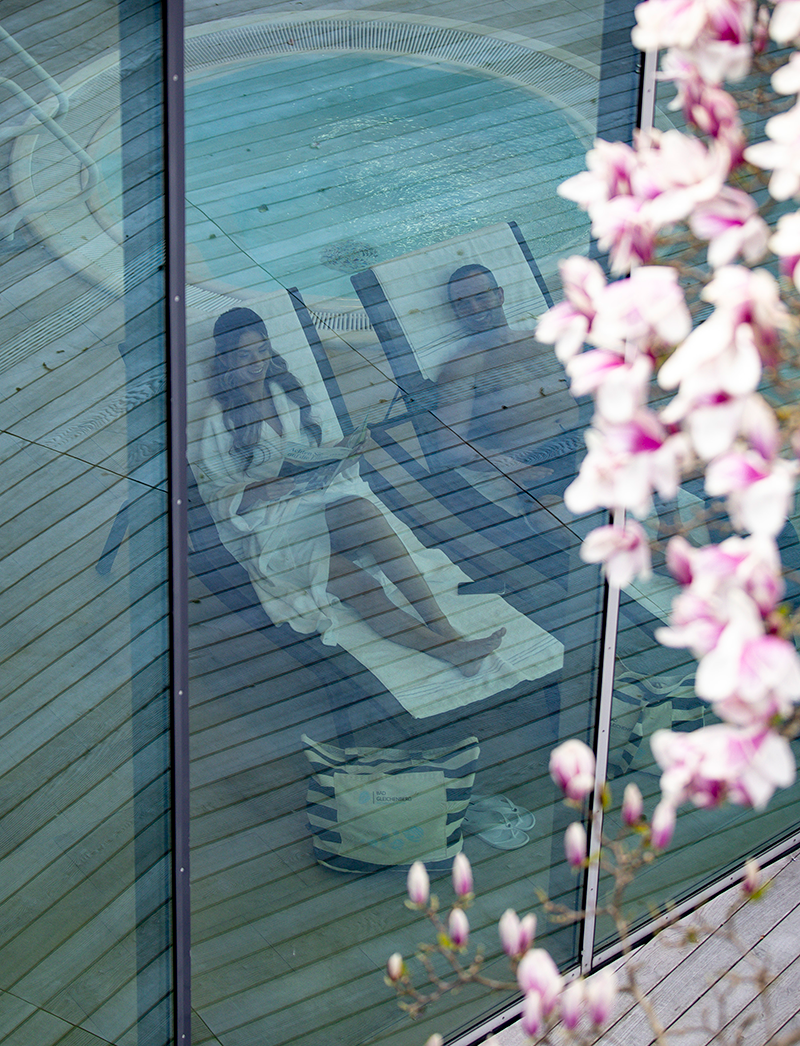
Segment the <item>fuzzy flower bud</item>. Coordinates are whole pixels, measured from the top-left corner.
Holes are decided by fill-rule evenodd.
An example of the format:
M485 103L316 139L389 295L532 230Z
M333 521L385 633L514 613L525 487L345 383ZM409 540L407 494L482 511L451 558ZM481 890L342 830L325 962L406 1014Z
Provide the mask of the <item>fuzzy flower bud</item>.
M642 816L643 810L643 798L640 790L635 783L629 783L626 787L623 794L622 815L624 823L629 827L633 827L638 823Z
M408 895L411 902L416 905L423 906L428 903L430 886L428 874L424 865L421 861L415 861L410 867L407 878L407 885Z
M579 978L569 983L561 994L560 1001L560 1014L561 1020L567 1030L572 1031L577 1027L584 1008L585 994L585 982Z
M586 1009L593 1024L598 1027L606 1023L609 1019L617 991L616 978L611 970L605 969L596 973L586 981L585 990Z
M669 845L676 825L676 810L667 800L661 800L654 812L651 824L651 842L655 849L663 850Z
M569 739L552 751L549 763L549 771L552 778L569 799L581 801L593 790L596 765L594 753L586 744L576 739Z
M528 951L521 960L517 972L517 978L520 989L527 995L534 993L541 999L541 1010L546 1017L552 1013L563 985L563 981L553 960L546 950L540 948Z
M401 977L403 973L403 959L400 953L396 952L391 955L387 961L386 968L388 978L393 982L397 982Z
M535 939L537 926L537 920L534 914L529 913L520 921L519 928L519 954L524 954L532 945Z
M742 890L746 897L752 897L759 889L761 885L761 872L760 865L753 859L749 859L744 866L744 876L742 884Z
M500 939L504 952L511 958L521 955L523 950L520 946L520 921L515 910L508 908L499 920L498 929Z
M459 908L453 908L450 914L448 922L448 930L449 936L454 946L459 948L464 947L467 943L470 929L468 919L464 911Z
M579 822L573 822L566 830L564 838L565 857L572 868L580 868L585 860L587 852L587 837L583 825Z
M439 1033L435 1033L426 1040L425 1046L443 1046L444 1039Z
M545 1024L543 1015L542 1000L538 992L533 992L526 995L523 1006L521 1021L522 1028L525 1033L532 1038L538 1037L544 1029Z
M471 894L473 890L473 880L470 862L464 853L460 852L456 856L453 862L452 871L452 877L453 885L456 895L463 898Z

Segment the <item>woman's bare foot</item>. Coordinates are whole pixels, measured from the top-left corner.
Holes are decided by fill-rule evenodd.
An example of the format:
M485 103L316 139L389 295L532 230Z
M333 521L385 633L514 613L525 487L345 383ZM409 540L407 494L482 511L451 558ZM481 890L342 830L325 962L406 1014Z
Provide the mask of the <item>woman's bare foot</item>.
M471 677L477 674L480 669L482 661L490 654L499 647L506 632L506 628L500 628L487 637L474 640L461 639L445 643L430 651L435 656L451 664L465 677Z

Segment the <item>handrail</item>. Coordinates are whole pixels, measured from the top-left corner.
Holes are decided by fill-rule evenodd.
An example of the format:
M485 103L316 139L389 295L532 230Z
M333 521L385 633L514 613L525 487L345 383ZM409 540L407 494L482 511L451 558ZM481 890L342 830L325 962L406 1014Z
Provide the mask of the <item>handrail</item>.
M86 183L75 196L75 200L83 199L89 195L100 181L96 163L92 158L59 124L40 107L28 93L12 80L0 75L0 85L21 100L36 119L78 159L87 173ZM38 210L35 204L27 203L17 207L3 218L0 238L12 239L19 224L27 215ZM40 205L38 209L43 210L51 205Z
M19 57L28 68L34 72L45 82L56 97L58 105L54 118L58 119L67 114L69 107L69 101L67 95L60 86L10 34L0 26L0 41L4 42L9 49Z

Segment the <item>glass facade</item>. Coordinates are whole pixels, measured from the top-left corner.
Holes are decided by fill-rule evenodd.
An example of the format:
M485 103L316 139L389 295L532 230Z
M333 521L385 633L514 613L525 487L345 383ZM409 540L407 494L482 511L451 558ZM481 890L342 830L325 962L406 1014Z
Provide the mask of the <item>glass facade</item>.
M390 952L412 953L425 930L403 903L408 863L423 858L445 903L454 853L469 855L479 895L469 918L489 976L505 976L495 924L505 909L539 912L539 937L566 970L609 943L605 925L586 943L576 928L545 924L537 894L580 908L588 885L565 866L562 837L569 818L546 771L551 750L561 739L609 737L608 766L616 802L630 779L654 802L658 783L643 735L660 726L701 723L687 659L654 643L671 595L665 573L616 602L577 551L596 519L572 519L562 494L578 469L591 405L570 399L561 366L532 337L537 317L561 297L557 261L573 252L597 256L585 216L555 192L560 181L581 170L594 137L630 140L637 117L638 61L629 41L633 4L612 0L517 4L511 0L395 0L375 10L349 5L88 0L65 4L4 2L0 38L0 307L5 323L0 485L3 492L2 864L0 1030L12 1046L343 1043L412 1046L436 1030L465 1035L514 1000L472 988L440 1002L412 1025L382 981ZM783 791L765 814L684 812L671 850L641 881L633 914L688 895L793 830L795 791ZM655 535L693 519L699 494L692 493L646 522ZM798 538L789 527L781 539L790 564ZM656 124L673 119L659 98Z
M4 4L0 51L3 177L0 306L3 316L3 427L0 472L3 506L2 862L0 1026L8 1044L169 1043L172 1039L171 829L167 517L161 10L157 3Z

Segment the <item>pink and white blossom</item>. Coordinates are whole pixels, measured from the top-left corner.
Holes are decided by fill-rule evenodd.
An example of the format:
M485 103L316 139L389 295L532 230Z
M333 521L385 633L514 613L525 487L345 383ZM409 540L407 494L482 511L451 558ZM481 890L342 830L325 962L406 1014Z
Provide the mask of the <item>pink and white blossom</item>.
M652 363L648 357L639 354L629 361L614 352L596 349L575 356L567 363L566 370L571 380L570 391L575 398L594 392L598 412L611 423L629 421L647 402L649 384L653 369Z
M470 928L468 919L463 909L456 907L451 910L448 921L448 933L451 941L456 948L460 948L465 947L468 941Z
M576 978L566 985L561 994L559 1005L559 1012L560 1018L567 1030L572 1031L576 1028L584 1011L585 1005L585 981L581 978Z
M676 824L676 813L675 806L663 798L657 805L651 821L651 843L654 848L660 850L666 849L673 836Z
M635 783L631 782L625 788L623 796L622 811L622 817L625 824L629 827L633 827L637 825L641 819L643 812L643 799L641 791Z
M800 103L788 111L771 117L766 123L765 130L770 141L757 143L746 148L744 152L745 159L756 166L773 172L769 182L769 193L777 200L785 200L800 193Z
M552 751L549 762L549 771L551 777L569 799L580 801L590 794L594 787L596 765L595 754L585 743L572 737L558 746Z
M724 185L718 195L709 201L698 204L690 216L689 223L692 232L699 238L709 241L708 260L713 269L727 265L740 255L750 264L759 261L766 252L770 229L758 213L757 204L751 196L738 189Z
M571 868L580 868L586 859L587 853L587 834L581 822L572 822L565 831L564 842L565 855Z
M676 496L683 469L690 459L689 439L681 433L670 433L652 410L641 409L629 422L613 425L601 417L595 418L595 427L588 430L585 436L588 452L582 463L578 477L565 491L565 503L572 513L581 514L599 507L627 508L642 520L650 514L654 489L666 501Z
M769 29L771 38L778 43L784 44L800 40L800 0L775 0L775 8L770 23Z
M539 1037L544 1030L546 1023L544 1016L541 996L536 992L531 992L526 995L523 1004L521 1018L521 1026L524 1033L533 1039Z
M556 305L541 317L537 325L536 338L544 344L554 344L557 358L564 364L579 352L591 329L600 299L606 287L605 275L597 262L576 255L562 261L559 266L566 300Z
M471 866L467 857L463 852L459 852L454 859L452 869L452 878L454 890L457 896L462 897L467 897L472 894L473 888L473 880Z
M767 536L776 536L783 528L790 512L796 484L797 464L777 458L767 460L755 450L740 450L734 449L712 461L706 471L705 489L710 496L727 496L727 506L730 519L736 529Z
M583 561L591 563L602 563L606 577L610 585L621 588L627 587L636 577L646 581L651 575L651 565L650 544L644 529L634 520L628 518L623 526L609 525L596 528L587 536L582 545L580 554Z
M589 341L599 348L620 354L627 359L640 353L646 353L654 360L666 349L674 347L686 337L691 329L691 318L676 270L665 266L648 266L634 270L629 278L617 280L609 284L596 302L596 312Z
M554 1010L563 985L563 980L552 958L546 950L540 948L530 950L524 955L517 970L517 980L520 988L526 995L533 994L541 1000L542 1013L547 1018Z
M686 733L674 733L663 730L656 731L651 738L651 749L662 771L661 788L664 798L659 806L671 804L673 808L689 800L700 807L716 807L726 800L735 804L763 809L777 787L788 787L795 778L794 760L788 740L770 730L742 730L727 724L719 724Z
M427 904L429 896L430 888L429 877L424 864L420 861L416 861L412 863L407 876L407 890L409 899L413 904L421 906Z
M749 859L745 864L742 885L742 891L746 897L751 897L760 890L762 877L759 863L753 859Z
M776 229L769 242L769 247L780 259L781 272L794 282L796 288L800 289L800 212L794 212L779 218Z
M508 908L501 917L498 924L498 931L503 949L510 958L518 958L527 952L532 945L535 938L537 925L536 915L530 913L520 920L515 910Z
M586 981L584 990L586 1010L590 1019L595 1026L599 1027L607 1023L611 1015L617 992L617 983L613 970L603 969L594 974Z
M672 47L664 56L659 78L673 81L677 89L676 97L669 105L669 109L681 109L687 122L694 125L700 132L710 137L727 150L731 169L740 164L746 141L737 104L731 95L702 75L689 53Z
M386 968L387 976L392 982L396 982L402 977L404 970L404 964L402 956L398 951L391 955L387 961Z
M776 70L771 77L771 84L776 93L785 95L800 94L800 53L795 51L791 54L787 63Z

